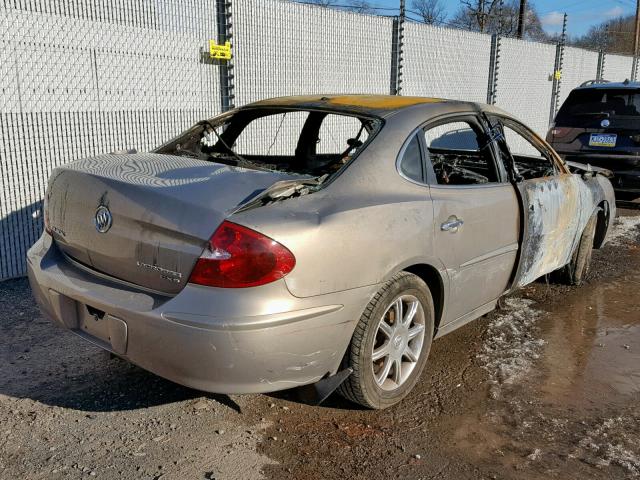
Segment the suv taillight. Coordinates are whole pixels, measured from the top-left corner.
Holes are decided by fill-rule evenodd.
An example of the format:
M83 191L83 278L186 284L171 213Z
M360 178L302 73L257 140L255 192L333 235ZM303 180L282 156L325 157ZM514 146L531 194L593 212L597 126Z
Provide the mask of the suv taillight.
M554 127L552 128L551 128L550 132L554 138L560 137L560 138L565 136L569 134L570 133L572 129L569 127Z
M198 260L191 274L189 282L200 285L227 288L241 288L259 286L278 280L291 272L295 265L295 257L288 249L274 240L253 230L228 221L224 221L210 239L209 245Z

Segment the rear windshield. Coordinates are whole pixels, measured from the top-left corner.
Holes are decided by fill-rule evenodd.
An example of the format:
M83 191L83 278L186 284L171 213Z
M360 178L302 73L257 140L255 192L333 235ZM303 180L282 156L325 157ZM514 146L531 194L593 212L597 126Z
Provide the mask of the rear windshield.
M183 134L158 149L157 153L186 156L240 167L284 172L319 177L337 172L364 147L365 143L378 131L381 125L381 119L362 116L354 116L323 111L291 109L258 108L239 110L232 114L200 122Z
M556 118L556 126L576 127L587 126L593 124L599 124L602 119L606 118L617 117L637 120L640 115L640 91L633 89L608 89L599 88L595 89L573 90L560 109Z

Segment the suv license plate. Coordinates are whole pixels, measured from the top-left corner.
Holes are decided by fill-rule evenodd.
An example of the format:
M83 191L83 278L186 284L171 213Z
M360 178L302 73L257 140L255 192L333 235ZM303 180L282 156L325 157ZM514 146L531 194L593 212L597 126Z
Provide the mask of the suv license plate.
M616 147L617 136L616 134L590 134L589 146L608 147Z

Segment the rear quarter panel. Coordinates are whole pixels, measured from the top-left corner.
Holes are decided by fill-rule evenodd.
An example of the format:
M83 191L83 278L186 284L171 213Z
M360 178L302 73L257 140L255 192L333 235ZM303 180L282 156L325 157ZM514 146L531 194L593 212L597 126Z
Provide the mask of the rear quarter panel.
M408 265L427 263L440 270L433 251L433 213L428 187L415 184L401 177L396 170L396 156L411 130L389 124L345 171L323 190L312 194L236 214L232 220L257 230L273 238L291 250L296 258L296 268L284 279L292 294L299 297L314 296L380 283Z

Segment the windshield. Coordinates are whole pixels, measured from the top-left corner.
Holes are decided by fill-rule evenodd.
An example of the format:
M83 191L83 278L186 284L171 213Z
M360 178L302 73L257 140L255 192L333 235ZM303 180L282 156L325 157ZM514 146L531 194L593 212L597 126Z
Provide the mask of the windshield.
M640 90L632 89L616 89L594 88L595 89L574 90L569 96L559 111L556 120L556 126L577 127L582 127L600 124L603 119L617 117L617 118L637 121L640 116Z
M200 122L183 134L158 149L158 153L187 156L241 167L315 176L330 175L338 171L363 148L367 140L377 132L381 124L379 119L368 117L343 115L324 111L264 108L239 110L232 114L207 121Z

